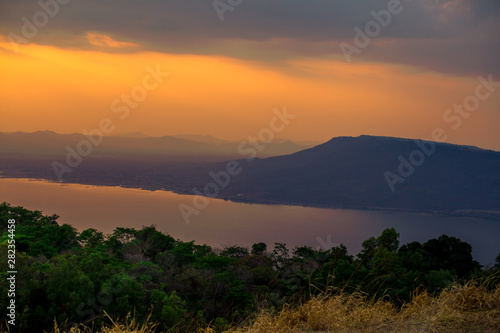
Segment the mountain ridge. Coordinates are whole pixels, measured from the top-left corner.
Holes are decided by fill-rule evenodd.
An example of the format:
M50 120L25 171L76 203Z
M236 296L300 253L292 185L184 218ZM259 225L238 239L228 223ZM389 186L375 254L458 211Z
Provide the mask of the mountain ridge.
M313 205L329 207L375 208L419 210L448 212L462 210L491 210L500 211L500 152L474 147L429 141L400 138L369 136L336 137L320 145L291 154L259 159L245 165L244 159L239 162L245 166L242 174L231 180L231 184L220 193L229 200L267 203L278 203L298 205ZM387 175L392 175L400 178L392 192ZM427 155L421 150L422 145L435 146L432 154ZM417 155L425 157L423 161L412 165L409 161ZM407 175L398 173L401 164L409 169Z
M12 132L6 133L0 132L0 153L32 154L43 155L65 155L67 146L73 149L82 141L88 141L92 143L92 154L101 156L112 155L154 155L191 156L219 156L219 159L238 157L237 142L225 141L214 137L210 140L202 140L202 138L170 136L154 137L144 136L136 132L92 138L99 144L94 143L88 136L79 133L61 134L51 131L37 131L32 133L22 132ZM269 143L265 154L269 156L285 154L301 150L305 147L290 141L288 144L278 143Z

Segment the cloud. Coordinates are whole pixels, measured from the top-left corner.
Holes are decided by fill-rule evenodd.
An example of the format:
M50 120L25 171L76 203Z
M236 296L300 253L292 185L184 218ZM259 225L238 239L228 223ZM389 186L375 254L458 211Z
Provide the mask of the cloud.
M114 48L135 47L139 46L139 44L128 42L124 42L118 41L107 35L96 32L87 32L86 38L91 45L98 46L104 46Z
M97 0L73 0L66 5L60 7L59 12L33 42L68 47L90 48L99 43L115 53L117 49L129 52L134 49L123 43L139 44L148 50L172 53L213 54L271 62L282 61L292 58L310 57L325 58L340 55L339 42L352 42L355 34L353 27L362 27L373 18L369 12L386 9L390 0L244 0L231 11L224 12L224 21L221 22L211 0L173 0L153 1L111 0L104 2ZM500 58L500 1L484 0L401 0L402 12L392 18L391 22L368 48L359 55L358 61L396 62L434 71L467 75L481 73L487 70L500 76L500 63L494 59ZM12 31L20 33L23 17L30 19L40 8L37 2L26 0L4 0L0 6L0 33L5 34ZM110 39L101 37L92 39L94 45L75 42L75 38L60 38L62 34L86 38L88 31L96 31Z

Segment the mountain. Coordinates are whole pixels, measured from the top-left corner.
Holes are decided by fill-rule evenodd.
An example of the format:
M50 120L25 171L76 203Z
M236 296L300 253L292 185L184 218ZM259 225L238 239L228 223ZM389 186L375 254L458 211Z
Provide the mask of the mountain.
M219 158L221 160L241 157L238 148L239 142L230 142L207 136L188 136L176 137L172 136L154 137L149 137L139 132L128 133L110 136L89 138L81 134L60 134L50 131L40 131L32 133L19 132L9 133L0 133L0 154L22 154L37 155L37 159L42 155L50 155L59 156L68 154L67 146L75 151L81 142L90 142L92 147L92 156L153 156L190 157L194 159L201 157ZM271 156L288 154L299 151L306 147L290 142L284 143L270 143L266 145L266 150L262 152L262 156Z
M314 146L310 144L297 143L286 139L274 139L271 144L265 144L265 149L261 153L262 155L273 156L283 155L302 150ZM224 140L208 135L177 135L174 137L183 139L210 144L217 145L220 147L231 147L234 151L234 147L238 147L241 141L232 141Z
M185 139L193 141L206 143L211 144L227 144L232 142L230 141L221 139L208 135L193 135L186 134L182 135L175 135L174 137L182 139Z
M358 137L338 137L316 147L288 155L254 160L250 162L240 160L243 171L240 175L232 177L229 185L221 193L225 198L238 201L333 207L372 208L451 212L475 210L500 212L500 152L490 151L473 147L426 141L386 137L362 136Z
M120 137L138 138L143 138L150 137L145 134L141 132L135 131L137 132L133 132L121 133L113 135L113 136Z

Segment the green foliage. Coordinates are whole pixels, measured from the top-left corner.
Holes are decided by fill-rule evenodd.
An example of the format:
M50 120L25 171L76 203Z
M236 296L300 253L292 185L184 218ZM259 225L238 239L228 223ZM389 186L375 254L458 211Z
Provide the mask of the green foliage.
M453 281L453 276L452 272L448 270L441 269L439 270L432 270L427 273L424 277L425 284L428 291L432 293L436 293L446 287L450 285Z
M166 325L167 327L171 327L175 325L181 321L186 312L186 302L181 299L174 290L173 292L168 295L164 296L161 302L161 312L160 321Z
M389 251L397 251L399 247L399 235L394 228L390 228L384 230L381 235L377 238L371 237L362 243L362 249L357 257L369 265L370 261L372 260L376 250L381 247L385 248Z
M15 219L17 225L57 225L56 219L60 216L53 214L55 215L47 216L43 215L42 212L36 210L32 211L24 208L20 206L16 207L12 207L9 203L4 202L0 204L0 229L3 233L7 228L9 218L10 219Z
M397 251L399 247L399 235L394 228L388 228L383 231L381 235L377 238L377 243L378 247L383 247L387 249L389 251Z
M223 250L221 253L222 256L230 257L234 257L239 258L249 255L248 249L246 248L241 247L237 246L231 246L223 249Z
M289 250L284 243L275 243L275 246L271 254L272 259L275 264L275 268L278 270L283 270L288 264L290 260L290 257Z
M267 245L266 244L261 242L262 243L256 243L252 245L252 249L251 253L255 255L264 255L267 249Z
M432 239L423 244L424 250L428 253L428 257L430 261L430 265L432 269L447 269L455 272L459 278L465 279L471 276L473 272L480 269L480 265L472 259L472 248L469 244L458 239L458 238L443 235L436 239Z
M221 317L217 317L214 321L212 327L213 325L213 330L217 333L221 333L231 328L231 324L225 319Z
M358 258L367 264L373 259L373 256L378 245L377 239L374 237L370 237L370 238L362 242L362 248L360 252L357 256Z
M80 233L78 237L78 239L84 246L89 247L95 247L102 244L104 240L104 236L102 232L97 231L96 229L90 228L91 229L87 229Z
M328 249L316 249L305 246L296 248L291 252L285 244L276 243L271 253L267 253L267 244L255 243L250 250L237 246L226 247L219 253L208 246L178 240L157 230L155 226L144 227L139 230L128 228L116 228L110 236L93 229L86 229L79 234L71 225L58 225L56 215L45 216L41 213L3 203L0 207L0 225L3 229L0 239L0 255L6 258L8 237L5 229L9 218L16 218L17 269L17 308L23 332L32 332L51 329L54 318L61 323L101 322L105 321L104 311L113 317L125 318L131 312L139 320L145 320L149 315L162 331L174 327L179 331L198 331L209 323L214 332L220 332L248 317L262 305L278 308L290 301L302 299L333 289L342 290L346 293L357 291L375 299L387 296L396 306L409 299L416 289L425 289L431 293L437 293L458 279L464 279L476 274L486 274L472 258L470 245L456 238L444 236L423 243L413 242L399 247L399 235L394 228L384 230L380 236L367 239L356 259L341 245ZM0 264L0 288L6 291L6 264L4 260ZM6 309L8 299L3 292L0 296L0 308ZM500 254L493 269L500 270Z

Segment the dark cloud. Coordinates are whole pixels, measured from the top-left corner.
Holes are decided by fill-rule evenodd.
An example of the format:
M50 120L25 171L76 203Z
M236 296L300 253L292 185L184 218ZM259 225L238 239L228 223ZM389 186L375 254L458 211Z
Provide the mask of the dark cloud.
M141 44L148 49L166 52L213 53L263 60L285 58L288 50L292 56L322 57L340 53L339 42L352 43L355 33L353 28L357 26L364 29L366 23L372 20L371 10L379 11L387 8L389 0L242 0L240 5L224 14L224 21L220 21L213 4L213 0L71 0L68 4L62 5L59 12L39 34L35 42L75 47L75 38L84 36L88 31L97 31L111 35L116 38ZM382 30L376 41L355 57L362 59L393 62L413 65L432 70L462 74L478 73L487 70L500 74L498 61L499 57L500 0L401 0L402 12L393 16L390 24ZM19 34L22 24L21 17L31 18L40 8L37 1L17 0L2 0L0 7L0 33L14 32ZM253 52L246 52L228 47L211 47L211 45L223 45L232 41L246 42L251 47L264 49ZM66 38L57 37L57 31L64 31ZM82 43L78 47L91 47ZM279 44L276 40L288 41ZM54 0L40 0L47 3Z

